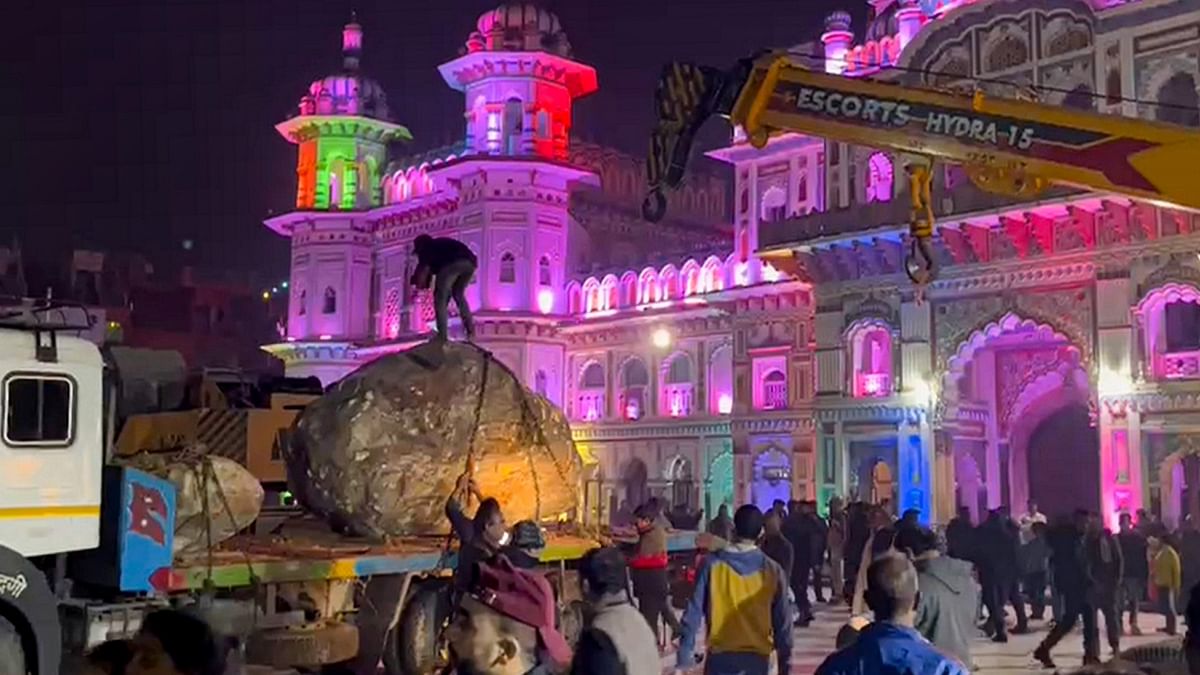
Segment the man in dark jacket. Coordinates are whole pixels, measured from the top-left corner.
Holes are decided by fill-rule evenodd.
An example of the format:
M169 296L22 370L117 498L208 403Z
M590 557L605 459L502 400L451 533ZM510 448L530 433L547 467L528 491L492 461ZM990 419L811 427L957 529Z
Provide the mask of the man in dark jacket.
M1085 544L1087 563L1090 569L1090 577L1094 580L1093 599L1096 607L1104 616L1108 642L1114 653L1119 653L1119 643L1121 627L1118 610L1119 588L1124 574L1121 548L1112 535L1103 525L1098 514L1092 513L1089 518Z
M504 517L498 501L493 498L483 498L477 485L465 474L459 480L454 492L447 500L445 511L460 544L453 580L456 597L470 587L479 564L494 559L507 533ZM480 502L473 519L468 519L462 510L459 499L468 495L473 496Z
M1121 551L1124 572L1122 576L1118 609L1118 618L1123 624L1123 613L1128 609L1130 630L1133 636L1143 635L1138 623L1138 605L1145 594L1149 571L1146 537L1134 527L1131 516L1127 513L1122 513L1119 519L1120 530L1117 536L1117 541Z
M863 554L865 545L871 534L871 527L869 518L862 502L856 501L849 504L846 513L847 533L844 551L844 592L846 603L850 604L856 593L857 580L860 568L863 563Z
M962 506L957 510L957 516L948 523L945 534L949 555L958 559L972 561L974 557L973 545L974 541L974 528L969 508Z
M937 538L934 533L921 527L905 527L897 534L896 549L910 555L917 570L920 592L914 628L939 649L956 658L964 665L971 667L970 643L977 630L975 622L978 601L978 592L970 563L941 555L937 545Z
M1007 603L1012 603L1017 617L1017 625L1013 632L1019 634L1028 632L1027 618L1024 609L1024 604L1017 591L1019 531L1015 523L1000 510L994 510L978 533L980 553L977 563L993 641L1002 643L1008 641L1005 620Z
M474 276L478 266L477 257L464 243L451 238L434 238L422 233L414 239L413 249L419 262L410 280L411 285L419 289L428 289L432 281L434 288L433 296L438 340L448 341L448 307L450 299L454 299L468 341L474 340L475 327L471 310L464 294Z
M806 512L813 521L815 530L813 559L812 564L812 585L816 602L824 603L823 576L829 527L825 520L819 516L816 502L811 500L805 503Z
M778 514L773 511L768 511L764 517L764 527L762 540L759 547L765 554L779 565L789 580L793 569L794 553L792 545L782 533L782 522Z
M1030 539L1021 546L1019 553L1019 564L1022 577L1022 587L1025 595L1032 607L1031 618L1040 621L1044 619L1046 602L1045 597L1049 568L1050 550L1046 540L1047 526L1044 522L1032 522L1030 526Z
M1032 655L1047 668L1056 668L1049 651L1075 628L1081 617L1084 625L1084 665L1099 663L1098 632L1096 622L1096 609L1093 600L1094 583L1090 576L1090 569L1086 561L1083 538L1089 517L1087 511L1077 511L1073 522L1056 525L1048 532L1048 541L1052 552L1051 565L1056 591L1063 597L1064 609L1062 617Z
M732 541L734 534L734 524L732 519L728 513L728 506L722 503L718 508L717 515L709 522L707 530L708 533L726 541Z
M782 533L790 544L793 552L793 564L789 577L797 614L796 625L807 626L813 619L812 608L808 596L809 579L813 562L813 539L816 533L812 519L807 517L803 506L795 501L782 526Z

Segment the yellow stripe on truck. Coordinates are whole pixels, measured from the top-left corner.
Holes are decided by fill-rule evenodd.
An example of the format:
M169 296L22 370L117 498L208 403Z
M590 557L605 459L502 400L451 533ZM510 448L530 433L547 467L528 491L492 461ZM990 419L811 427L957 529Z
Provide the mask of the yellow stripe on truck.
M100 505L92 506L30 507L0 508L0 520L7 519L63 518L76 517L98 517L100 513Z

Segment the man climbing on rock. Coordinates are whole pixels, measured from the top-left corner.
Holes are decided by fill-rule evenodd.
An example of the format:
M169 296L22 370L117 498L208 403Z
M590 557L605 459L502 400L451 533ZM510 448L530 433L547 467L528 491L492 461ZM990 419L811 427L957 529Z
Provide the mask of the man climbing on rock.
M478 266L477 257L466 245L455 239L443 237L436 238L423 234L416 237L413 244L413 250L418 259L418 265L410 280L411 285L420 290L428 289L432 281L434 291L433 295L437 330L437 339L443 342L448 341L448 306L450 299L454 299L468 342L475 339L475 327L470 308L465 296L465 291L473 278Z

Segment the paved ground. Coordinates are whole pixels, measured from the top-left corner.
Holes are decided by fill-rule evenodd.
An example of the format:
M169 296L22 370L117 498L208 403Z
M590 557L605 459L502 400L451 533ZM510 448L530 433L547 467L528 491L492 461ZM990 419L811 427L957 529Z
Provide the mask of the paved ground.
M983 675L1003 675L1019 673L1051 673L1032 658L1032 652L1049 631L1043 622L1035 622L1031 625L1034 632L1028 635L1010 636L1008 644L996 644L981 634L973 646L974 667L971 673ZM817 618L808 628L796 628L790 675L807 675L813 673L834 647L836 633L849 618L849 609L844 606L834 608L816 603ZM1081 630L1077 628L1075 632L1065 638L1052 653L1060 672L1071 672L1081 666L1083 653ZM1163 617L1156 615L1142 615L1138 620L1146 634L1142 637L1122 636L1121 647L1126 648L1159 641L1167 637L1155 631L1164 625ZM1101 658L1107 661L1112 655L1105 641L1103 618L1099 616L1102 649ZM674 666L674 654L664 655L664 672L672 671Z
M1008 644L993 643L981 634L973 645L974 666L971 671L974 675L1013 675L1019 673L1052 673L1033 660L1031 655L1034 649L1046 635L1047 629L1044 623L1033 622L1034 633L1028 635L1010 636ZM809 627L796 629L790 675L811 675L821 663L833 650L836 634L849 618L849 610L846 606L833 607L815 603L816 619ZM1069 673L1080 667L1082 660L1082 633L1077 629L1059 644L1052 654L1061 672ZM1155 631L1164 625L1163 617L1155 614L1144 614L1139 621L1146 634L1142 637L1122 636L1122 647L1126 648L1163 640L1165 636ZM231 673L230 675L295 675L295 671L252 667L246 667L244 671ZM674 673L675 653L669 652L663 656L663 674ZM1112 655L1105 641L1103 618L1099 617L1102 648L1101 657L1107 661ZM698 674L703 671L698 668L693 672ZM771 675L778 675L773 667ZM1180 629L1184 630L1181 616Z

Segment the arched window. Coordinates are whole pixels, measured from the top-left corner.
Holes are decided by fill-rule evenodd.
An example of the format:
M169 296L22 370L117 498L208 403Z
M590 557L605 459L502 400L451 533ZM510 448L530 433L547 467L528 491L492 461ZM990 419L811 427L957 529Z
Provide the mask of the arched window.
M1156 118L1160 121L1187 126L1200 126L1200 95L1198 95L1195 81L1191 73L1179 72L1171 76L1160 89L1157 95L1158 103Z
M576 402L576 416L580 419L587 421L599 420L604 414L606 382L603 366L599 363L594 361L585 366L580 378L579 389Z
M343 184L344 180L343 176L345 163L342 159L338 158L331 163L328 172L328 208L333 209L337 209L341 208L343 199L343 192L345 188Z
M867 190L866 197L867 202L888 202L892 199L894 175L893 163L887 155L881 152L876 152L869 157L868 162Z
M685 354L680 353L673 357L667 365L663 377L662 394L660 404L662 414L674 417L680 417L689 416L693 410L693 390L692 371L690 358Z
M498 279L500 283L515 283L516 277L515 265L516 261L515 256L509 252L505 252L500 256L499 275Z
M547 139L551 138L551 120L549 112L545 110L539 110L536 119L536 131L539 139Z
M851 351L852 392L855 397L886 397L892 394L892 338L890 328L880 320L869 320L856 325L849 331L847 343Z
M637 279L631 272L623 275L621 282L621 296L620 301L622 307L631 307L637 304Z
M615 276L607 275L601 284L600 291L600 310L615 310L619 307L618 296L618 282Z
M603 388L605 385L605 379L603 367L600 363L592 362L585 368L581 377L581 382L580 387L586 389Z
M521 138L523 131L524 119L524 106L520 99L513 97L505 103L503 119L503 138L504 154L515 155L521 153Z
M705 293L723 290L724 286L724 279L720 262L715 259L711 259L706 262L701 274L700 292Z
M542 256L539 261L538 268L538 273L539 285L544 286L548 286L552 285L552 277L551 262L549 256Z
M297 299L297 316L306 316L307 296L305 290L300 290Z
M1164 320L1166 353L1200 351L1200 304L1186 301L1173 301L1167 303L1164 308Z
M632 358L625 362L621 372L621 389L618 399L619 412L625 419L636 420L644 416L648 402L647 395L650 380L648 371L644 363L639 358Z
M324 294L323 305L322 314L334 314L337 310L337 292L331 287L326 287Z
M788 389L786 375L780 370L772 370L763 378L763 409L778 410L787 408Z
M785 220L787 216L787 196L785 191L778 187L771 187L763 194L761 204L761 211L760 215L762 222L769 223L779 222Z
M733 351L731 345L725 344L713 351L710 357L708 381L709 413L723 415L732 413L733 403Z

